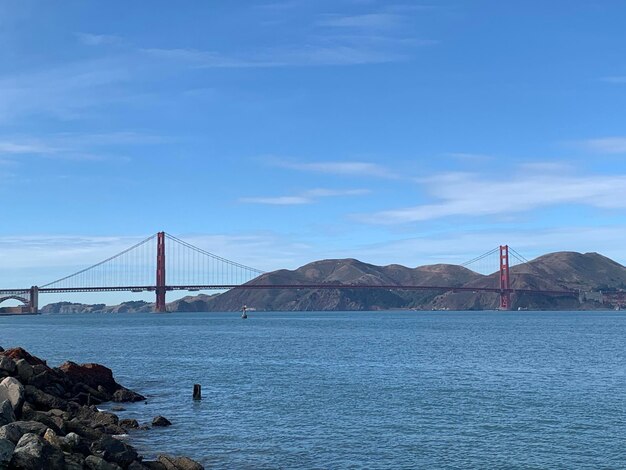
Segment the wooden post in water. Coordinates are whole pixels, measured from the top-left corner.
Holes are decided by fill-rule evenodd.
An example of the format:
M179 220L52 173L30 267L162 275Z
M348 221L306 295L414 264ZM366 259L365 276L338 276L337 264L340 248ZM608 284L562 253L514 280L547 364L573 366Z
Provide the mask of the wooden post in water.
M194 384L193 391L193 399L196 400L201 400L201 385L199 384Z

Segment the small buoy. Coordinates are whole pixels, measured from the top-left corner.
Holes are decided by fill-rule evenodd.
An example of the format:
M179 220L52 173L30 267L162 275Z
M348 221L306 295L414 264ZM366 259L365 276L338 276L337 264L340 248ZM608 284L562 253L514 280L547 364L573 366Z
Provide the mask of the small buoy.
M193 399L196 400L201 400L201 385L199 384L194 384L193 389Z

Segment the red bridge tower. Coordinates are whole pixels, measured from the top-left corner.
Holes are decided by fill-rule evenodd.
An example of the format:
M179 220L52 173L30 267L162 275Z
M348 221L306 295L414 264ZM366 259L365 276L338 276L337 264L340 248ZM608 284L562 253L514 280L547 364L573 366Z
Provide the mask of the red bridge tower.
M511 307L510 280L509 273L509 252L508 245L500 246L500 310L509 310Z

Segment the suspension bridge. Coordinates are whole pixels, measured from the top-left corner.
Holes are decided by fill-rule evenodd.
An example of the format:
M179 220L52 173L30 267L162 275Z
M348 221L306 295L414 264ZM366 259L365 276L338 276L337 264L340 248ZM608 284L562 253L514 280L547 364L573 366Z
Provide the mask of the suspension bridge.
M493 293L499 295L499 306L501 310L511 309L511 296L515 294L533 294L579 296L579 291L564 288L560 290L518 289L512 287L511 261L533 267L531 263L513 249L506 245L499 246L461 265L470 268L496 256L498 260L497 282L491 287L439 285L318 283L300 284L279 284L263 282L263 271L224 258L199 248L165 232L159 232L125 250L96 264L69 275L45 284L28 288L0 289L0 303L12 299L22 303L24 313L38 313L40 294L103 292L125 291L132 292L155 292L155 312L166 312L166 293L172 291L187 291L194 292L206 290L219 291L235 289L356 289L411 290L454 292Z

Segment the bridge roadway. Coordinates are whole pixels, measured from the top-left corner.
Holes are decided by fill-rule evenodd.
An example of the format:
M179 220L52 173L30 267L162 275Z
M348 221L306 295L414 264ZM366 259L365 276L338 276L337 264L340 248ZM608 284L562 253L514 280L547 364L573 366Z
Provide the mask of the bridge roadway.
M415 290L432 290L436 291L500 293L523 294L572 295L578 296L580 292L573 290L546 290L509 288L509 289L479 287L457 286L409 285L395 285L343 284L325 283L323 284L275 284L271 285L255 284L244 284L196 285L187 285L165 286L165 290L172 291L230 290L234 289L257 290L269 289L273 290L282 289L313 290L322 289L326 290L341 289ZM75 287L53 288L38 288L38 293L74 293L97 292L119 292L123 291L132 292L152 292L156 290L157 286L126 286L106 287ZM24 289L0 289L0 296L25 294L29 292L32 288Z

